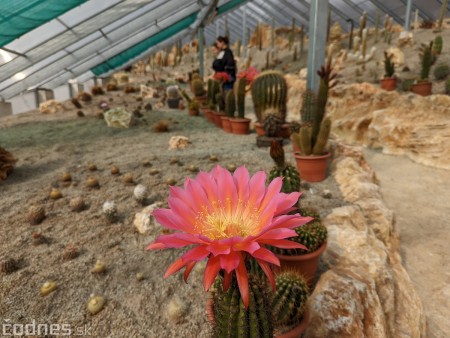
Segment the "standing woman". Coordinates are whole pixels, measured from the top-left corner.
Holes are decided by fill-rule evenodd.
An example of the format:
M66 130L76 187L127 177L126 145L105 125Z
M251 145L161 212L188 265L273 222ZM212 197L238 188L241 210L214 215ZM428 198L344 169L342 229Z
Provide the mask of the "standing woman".
M228 74L229 80L223 84L223 90L225 91L233 89L233 86L236 79L236 64L233 53L229 47L229 39L223 36L219 36L216 43L220 50L220 52L217 57L213 64L213 68L217 73L224 72Z

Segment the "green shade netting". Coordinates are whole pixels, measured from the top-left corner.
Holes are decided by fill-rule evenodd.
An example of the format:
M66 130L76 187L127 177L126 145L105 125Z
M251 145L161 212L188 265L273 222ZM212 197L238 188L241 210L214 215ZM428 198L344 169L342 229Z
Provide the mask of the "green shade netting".
M152 47L168 39L179 32L189 27L196 19L198 13L194 13L171 26L159 32L147 39L108 60L105 62L91 69L91 72L98 76L118 68L130 60L139 56ZM223 14L246 2L246 0L232 0L218 8L218 14Z
M0 0L0 48L17 38L47 22L55 18L88 0Z
M123 52L109 59L105 62L91 69L92 72L97 76L117 68L134 58L145 52L145 51L158 44L166 40L181 31L189 27L196 19L198 13L194 13L189 16L179 21L171 26L164 29L137 44Z

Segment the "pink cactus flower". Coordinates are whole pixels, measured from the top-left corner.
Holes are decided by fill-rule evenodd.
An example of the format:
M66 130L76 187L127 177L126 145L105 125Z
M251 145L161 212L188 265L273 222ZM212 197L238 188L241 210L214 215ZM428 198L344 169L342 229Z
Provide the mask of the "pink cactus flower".
M185 267L184 276L185 282L197 262L207 258L207 263L204 275L204 287L207 292L222 269L224 276L224 288L228 289L234 272L245 307L249 305L248 277L245 263L247 259L254 258L265 273L273 288L275 288L275 281L271 266L280 264L278 259L266 246L268 245L285 249L306 247L286 239L297 235L294 229L313 219L309 217L303 217L298 214L288 215L300 197L300 193L281 194L282 178L276 178L266 187L266 174L262 171L256 173L252 178L244 166L238 168L233 174L218 165L209 173L201 171L195 179L186 178L184 189L179 187L171 187L168 202L170 209L159 209L152 212L158 222L168 228L179 232L159 236L156 241L148 246L147 250L194 246L169 267L165 274L165 278L175 273Z

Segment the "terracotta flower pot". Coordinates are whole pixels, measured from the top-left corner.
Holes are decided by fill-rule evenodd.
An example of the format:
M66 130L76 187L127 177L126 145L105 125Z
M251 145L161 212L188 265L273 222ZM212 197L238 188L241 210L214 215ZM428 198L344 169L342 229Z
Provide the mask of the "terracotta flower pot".
M416 94L423 96L428 96L432 94L432 83L430 82L418 82L418 83L412 85L411 91Z
M300 337L305 330L309 322L310 314L309 307L307 307L300 323L289 331L282 333L275 333L275 338L296 338ZM210 323L214 326L215 321L213 309L213 301L211 297L208 297L206 305L206 309L207 317Z
M303 255L288 256L282 255L276 255L280 262L280 269L284 270L286 269L290 270L291 269L297 271L304 276L307 281L309 285L311 285L318 267L318 264L320 256L327 247L327 242L325 242L319 249L311 253Z
M323 181L326 177L328 160L332 153L328 153L324 155L318 156L311 155L307 156L302 155L299 153L295 153L294 155L296 162L297 168L299 172L302 179L309 182L319 182Z
M229 133L232 133L231 125L230 120L231 119L227 116L223 116L221 117L222 121L222 128L225 132Z
M249 133L249 129L251 120L246 118L231 118L230 121L232 132L233 134L240 135L245 135Z
M282 125L281 130L274 136L279 137L286 138L286 139L290 137L291 133L289 126L287 123ZM254 126L255 128L255 130L258 136L264 136L265 134L264 128L262 124L259 122L255 122Z
M222 117L226 116L227 115L223 112L215 112L214 115L214 121L215 125L219 128L222 128Z
M380 84L381 88L387 91L392 91L396 89L397 87L397 78L393 77L395 78L384 78L380 80Z
M189 110L189 116L197 116L199 115L199 111L197 110Z
M205 111L205 116L209 122L214 123L214 113L211 109Z

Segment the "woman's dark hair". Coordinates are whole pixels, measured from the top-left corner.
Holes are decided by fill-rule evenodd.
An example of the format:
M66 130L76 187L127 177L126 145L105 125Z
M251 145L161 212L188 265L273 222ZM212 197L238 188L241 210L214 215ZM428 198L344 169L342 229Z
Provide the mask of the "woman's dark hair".
M218 42L222 42L227 45L229 45L229 41L228 37L224 36L219 36L217 39Z
M216 42L214 43L213 43L211 47L213 47L217 49L219 49L217 42Z

